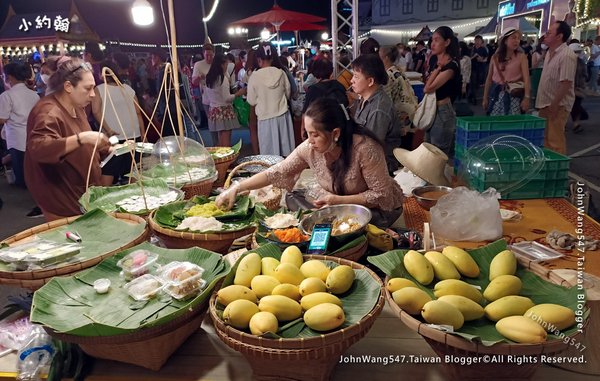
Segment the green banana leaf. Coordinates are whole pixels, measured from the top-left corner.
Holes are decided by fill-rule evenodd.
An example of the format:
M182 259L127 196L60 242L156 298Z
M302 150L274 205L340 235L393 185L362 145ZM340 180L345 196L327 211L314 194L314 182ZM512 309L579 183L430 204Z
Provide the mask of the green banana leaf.
M61 267L75 263L85 261L100 256L124 246L142 234L146 227L146 223L133 224L122 221L115 218L98 209L94 209L80 217L72 223L57 228L51 231L38 234L39 238L61 243L73 243L66 238L66 232L77 232L82 239L80 252L67 262L54 265L48 268L55 267L53 268ZM0 262L0 271L11 271L5 263Z
M380 285L365 269L360 270L355 270L356 277L353 285L349 291L342 295L338 295L343 305L343 309L345 313L346 321L340 328L344 328L356 323L369 313L373 309L377 302L381 289ZM276 335L272 334L265 336L272 338L302 338L319 337L324 333L314 331L304 324L303 319L299 319L288 323L280 328ZM281 250L276 244L267 244L241 256L233 267L231 272L226 276L221 287L232 285L235 277L235 273L241 259L250 253L255 252L262 257L273 257L279 260L281 257ZM336 268L338 264L331 261L324 261L329 268ZM224 306L217 304L217 314L222 317Z
M163 179L151 179L122 186L100 187L93 186L86 191L79 200L80 205L87 211L96 208L98 208L106 212L121 211L126 212L115 204L131 196L140 196L144 194L151 196L159 196L172 190ZM148 210L142 210L133 214L139 215L148 213ZM183 199L183 192L178 199Z
M240 230L255 224L256 218L253 212L253 203L248 196L239 196L234 206L231 210L220 216L214 217L224 223L223 229L218 232L236 231ZM154 220L161 226L170 229L174 229L187 217L185 213L194 205L201 204L214 200L214 197L209 198L198 196L188 201L176 202L164 205L158 208L154 216ZM202 232L206 234L211 232Z
M523 287L519 295L529 297L535 304L550 303L562 305L576 311L578 310L578 296L585 292L574 287L568 288L551 283L528 271L519 265L515 275L521 279ZM390 277L403 277L411 280L434 299L433 287L435 286L435 281L428 286L423 286L407 272L403 264L403 257L407 250L393 250L377 256L370 256L366 259ZM495 328L495 323L485 318L467 322L454 334L471 341L478 341L487 347L500 342L512 342L501 335ZM489 268L492 260L496 254L508 248L505 240L501 239L478 249L466 250L473 258L480 268L480 275L476 278L461 278L465 282L481 287L482 293L489 284ZM568 335L575 333L577 329L577 324L561 333ZM556 335L548 334L548 340L559 339ZM423 320L419 315L414 317Z
M230 266L218 254L196 247L183 250L176 250L160 248L148 243L144 243L109 258L92 268L69 277L56 277L34 293L31 315L31 321L51 328L59 332L80 336L108 336L131 333L142 328L147 328L169 322L196 307L209 298L214 287L230 270ZM196 298L181 301L168 297L158 297L146 302L135 302L122 287L126 283L119 275L121 269L117 266L117 262L128 253L140 249L144 249L158 254L157 263L163 265L173 261L189 261L204 268L203 278L208 284ZM98 294L94 291L93 282L100 278L107 278L111 280L111 286L108 294Z

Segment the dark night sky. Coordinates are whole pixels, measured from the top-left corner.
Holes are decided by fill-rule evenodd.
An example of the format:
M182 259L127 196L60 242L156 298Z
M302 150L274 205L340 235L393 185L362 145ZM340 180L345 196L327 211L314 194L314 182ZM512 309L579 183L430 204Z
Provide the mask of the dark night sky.
M116 39L129 42L141 42L166 43L166 38L160 8L160 0L149 0L155 10L155 23L149 28L143 28L133 25L130 14L130 7L134 0L74 0L77 6L90 27L98 32L104 39ZM269 10L273 4L273 0L220 0L216 13L208 25L209 34L214 42L228 41L227 26L230 22ZM178 43L202 43L204 39L204 31L202 23L201 0L174 0L175 15ZM55 11L68 10L71 0L0 0L0 24L4 21L10 3L16 13L35 13L47 11ZM285 9L314 14L329 19L323 25L330 25L330 0L277 0L278 5ZM250 36L257 36L262 26L250 30ZM214 0L205 0L207 13L209 12ZM162 0L165 11L167 11L167 0ZM307 32L303 36L314 36Z

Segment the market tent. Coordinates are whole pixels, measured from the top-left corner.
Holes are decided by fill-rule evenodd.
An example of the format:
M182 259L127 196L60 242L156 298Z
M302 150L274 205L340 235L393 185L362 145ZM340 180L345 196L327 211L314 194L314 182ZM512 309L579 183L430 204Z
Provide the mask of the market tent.
M30 14L16 14L11 7L0 31L0 46L6 51L10 48L22 50L36 49L39 51L45 45L56 47L56 52L61 52L65 45L80 44L86 41L100 41L99 37L89 26L82 17L73 1L68 11L41 12Z
M410 40L417 41L428 41L432 36L432 32L427 25L426 26L422 28L420 32L414 37Z
M481 28L466 36L468 38L472 38L478 35L485 37L496 37L496 29L498 24L497 19L497 12L488 23L488 24ZM537 34L540 30L526 20L525 17L519 17L519 30L524 34Z

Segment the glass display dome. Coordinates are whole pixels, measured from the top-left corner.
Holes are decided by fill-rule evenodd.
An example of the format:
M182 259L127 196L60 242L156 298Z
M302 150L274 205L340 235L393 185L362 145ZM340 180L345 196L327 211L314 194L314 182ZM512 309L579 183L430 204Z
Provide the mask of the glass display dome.
M523 137L512 135L495 135L481 140L466 150L459 169L459 177L472 188L482 191L493 186L501 195L517 190L537 176L544 164L545 158L543 150Z
M149 162L148 167L144 169L143 174L145 178L161 178L167 182L170 186L180 186L212 179L216 179L217 173L213 158L206 148L201 144L192 139L178 136L169 136L161 139L154 144L151 160Z

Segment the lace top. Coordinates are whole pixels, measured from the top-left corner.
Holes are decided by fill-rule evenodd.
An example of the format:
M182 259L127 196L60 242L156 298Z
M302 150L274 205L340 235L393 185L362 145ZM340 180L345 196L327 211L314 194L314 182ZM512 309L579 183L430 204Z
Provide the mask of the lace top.
M373 140L364 136L354 135L353 142L353 154L351 162L344 179L344 185L347 195L362 194L367 202L366 206L370 208L379 208L383 210L393 210L402 207L403 193L401 188L388 173L383 149ZM311 148L307 140L295 149L285 160L265 171L268 179L275 186L291 191L300 174L304 169L311 168L317 174L316 179L323 191L333 193L333 181L332 174L324 154L318 153Z

